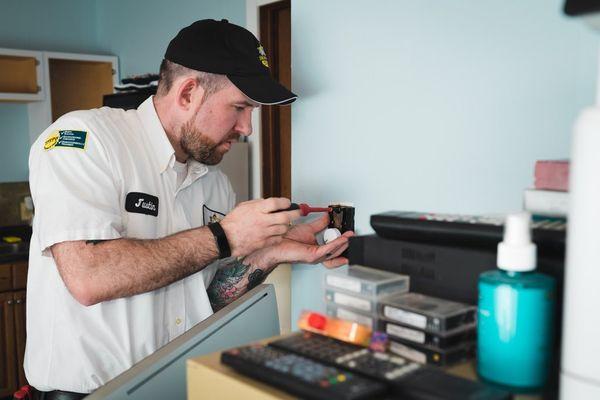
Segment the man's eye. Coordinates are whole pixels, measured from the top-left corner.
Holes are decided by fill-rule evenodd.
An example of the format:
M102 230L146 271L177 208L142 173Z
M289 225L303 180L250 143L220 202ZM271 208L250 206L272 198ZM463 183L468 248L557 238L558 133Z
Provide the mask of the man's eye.
M245 107L243 106L234 106L234 107L236 111L240 111L240 112L244 110Z

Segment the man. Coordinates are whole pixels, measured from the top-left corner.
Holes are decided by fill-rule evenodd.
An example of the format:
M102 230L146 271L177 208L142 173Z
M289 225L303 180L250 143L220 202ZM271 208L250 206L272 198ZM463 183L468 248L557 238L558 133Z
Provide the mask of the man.
M30 157L30 185L36 209L31 245L27 309L28 339L25 358L26 379L49 399L77 399L99 387L265 279L277 264L285 262L323 263L331 268L348 262L339 255L347 248L348 234L324 246L317 246L314 235L327 226L327 216L310 223L292 226L291 222L300 217L299 211L278 211L290 207L290 200L281 198L249 201L235 207L234 194L227 178L215 166L239 137L251 135L251 112L260 104L288 104L297 96L270 78L266 55L256 38L247 30L224 21L201 20L185 28L170 42L162 64L157 95L146 100L137 110L124 111L106 108L68 113L49 127L32 146Z

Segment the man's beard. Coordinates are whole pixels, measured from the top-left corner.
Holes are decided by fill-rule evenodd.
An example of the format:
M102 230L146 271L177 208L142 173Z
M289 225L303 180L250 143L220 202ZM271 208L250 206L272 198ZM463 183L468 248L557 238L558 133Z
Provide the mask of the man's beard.
M180 145L183 150L188 156L201 163L207 165L216 165L221 161L226 151L220 151L217 147L221 144L229 140L235 139L239 138L239 134L233 134L228 137L221 143L217 143L203 134L195 127L193 119L183 124L181 130L180 141Z

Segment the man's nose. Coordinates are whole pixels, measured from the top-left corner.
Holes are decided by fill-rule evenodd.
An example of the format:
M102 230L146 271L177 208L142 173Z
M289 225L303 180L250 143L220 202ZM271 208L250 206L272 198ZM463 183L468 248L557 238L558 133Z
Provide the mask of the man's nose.
M243 111L240 115L237 121L235 128L236 132L243 136L250 136L252 133L252 113L253 109L250 108Z

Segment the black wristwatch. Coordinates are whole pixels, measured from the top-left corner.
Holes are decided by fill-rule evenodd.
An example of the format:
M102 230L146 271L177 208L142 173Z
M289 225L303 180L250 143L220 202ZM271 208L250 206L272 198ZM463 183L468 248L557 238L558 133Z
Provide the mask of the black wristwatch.
M219 222L214 222L207 225L210 230L214 236L219 250L219 259L227 258L231 256L231 251L227 237L224 231Z

